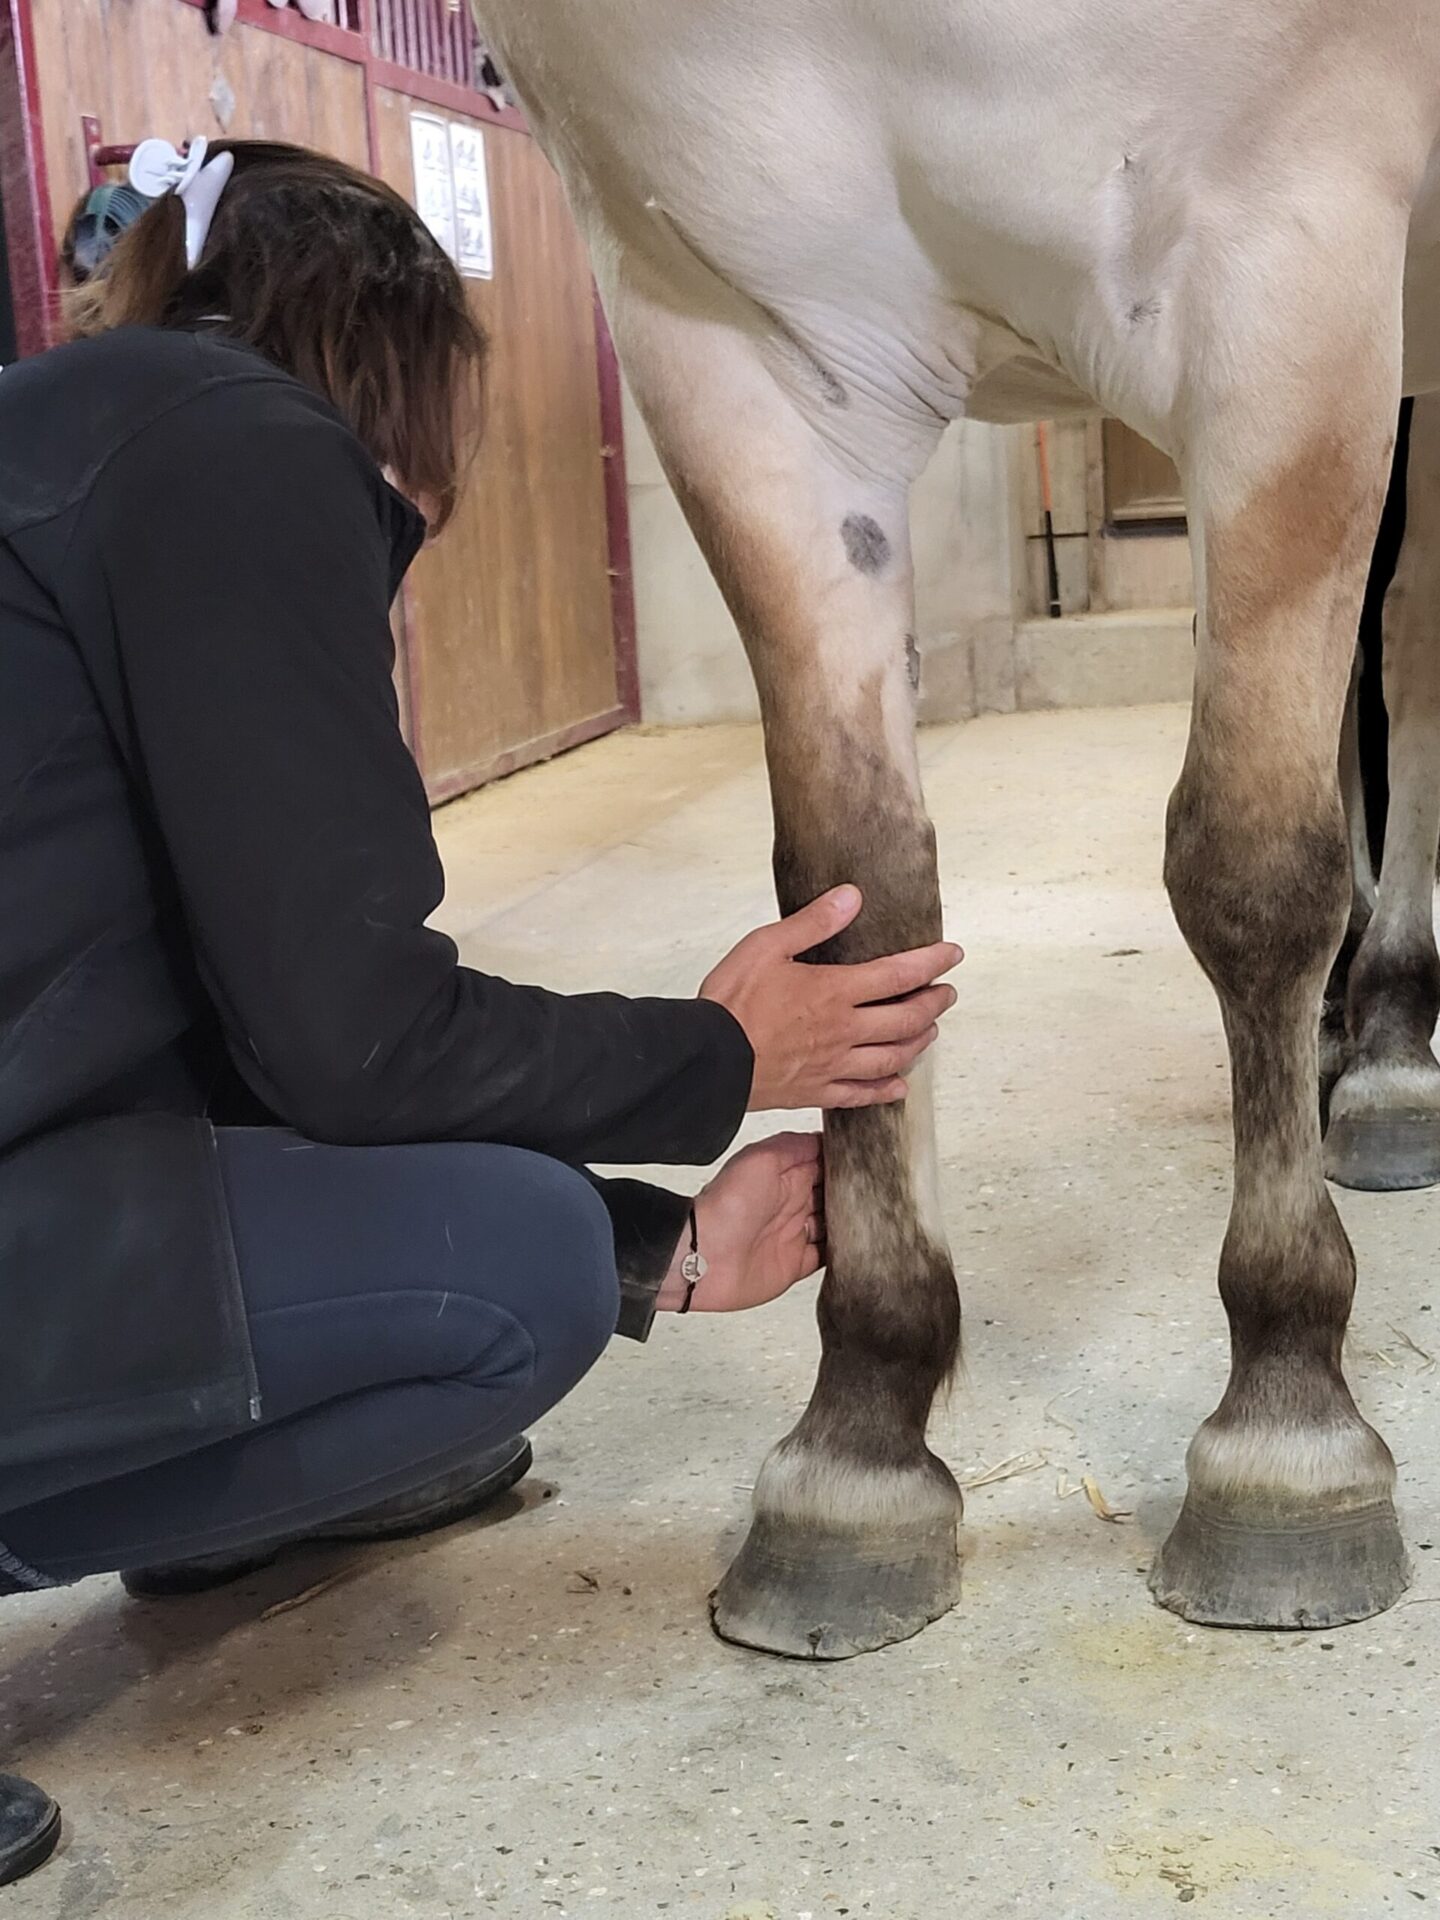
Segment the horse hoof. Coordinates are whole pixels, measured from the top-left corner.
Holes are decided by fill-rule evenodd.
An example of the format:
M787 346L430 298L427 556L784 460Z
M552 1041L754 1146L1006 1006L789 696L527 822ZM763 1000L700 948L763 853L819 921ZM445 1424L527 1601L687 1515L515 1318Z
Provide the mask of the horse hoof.
M1195 1624L1268 1629L1327 1629L1368 1618L1394 1605L1410 1582L1410 1566L1393 1504L1388 1497L1338 1511L1305 1510L1293 1502L1247 1508L1242 1518L1233 1502L1223 1504L1190 1490L1174 1529L1158 1553L1148 1584L1160 1604Z
M710 1601L716 1634L729 1642L780 1655L807 1660L839 1660L908 1639L953 1607L960 1597L961 1570L956 1521L940 1522L915 1531L876 1530L873 1534L834 1534L761 1514Z
M1341 1187L1366 1191L1397 1191L1418 1189L1440 1184L1440 1111L1335 1113L1333 1107L1324 1143L1324 1170L1327 1178Z

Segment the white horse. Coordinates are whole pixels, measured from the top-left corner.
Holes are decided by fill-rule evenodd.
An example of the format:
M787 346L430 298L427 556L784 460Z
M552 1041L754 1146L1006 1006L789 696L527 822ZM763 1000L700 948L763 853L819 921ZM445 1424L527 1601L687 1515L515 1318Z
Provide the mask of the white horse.
M1186 485L1200 609L1193 731L1168 821L1167 882L1182 930L1220 997L1233 1069L1236 1189L1219 1278L1234 1337L1231 1380L1189 1449L1189 1496L1151 1579L1159 1599L1195 1621L1325 1627L1388 1607L1407 1582L1388 1447L1357 1412L1341 1369L1354 1259L1323 1182L1315 1081L1318 1004L1350 907L1350 862L1335 766L1362 598L1403 394L1440 389L1440 0L476 0L481 27L566 183L637 402L744 637L761 695L774 803L778 894L788 910L842 880L861 884L867 911L835 949L853 961L936 938L941 905L915 754L907 494L949 420L1018 421L1101 407L1173 455ZM752 1645L821 1658L872 1648L915 1631L957 1598L959 1489L924 1441L928 1409L958 1350L959 1308L936 1195L929 1093L918 1087L906 1109L832 1115L826 1134L830 1267L819 1301L823 1354L810 1407L760 1472L752 1531L715 1598L718 1630ZM1440 1076L1431 1057L1367 1051L1363 1018L1354 1078L1335 1088L1336 1115L1408 1114L1433 1153L1440 1130ZM1413 543L1413 633L1426 639L1440 546ZM1404 843L1433 876L1438 798L1432 781ZM1411 875L1406 938L1434 960ZM1428 758L1438 720L1430 671L1422 703Z

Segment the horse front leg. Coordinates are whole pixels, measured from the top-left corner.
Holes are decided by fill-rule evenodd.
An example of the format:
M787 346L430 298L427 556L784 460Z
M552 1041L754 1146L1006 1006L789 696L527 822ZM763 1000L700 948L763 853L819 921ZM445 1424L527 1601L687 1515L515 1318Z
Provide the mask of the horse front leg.
M766 320L717 288L661 301L622 284L609 301L628 375L684 509L741 629L760 692L774 811L774 870L781 909L790 912L842 881L862 889L864 909L822 957L851 964L939 939L941 914L933 835L921 793L915 742L916 657L904 463L918 467L939 429L912 438L906 460L871 474L835 457L769 369L795 343L766 337ZM768 1457L756 1481L752 1530L714 1597L714 1624L726 1639L807 1658L841 1658L907 1637L948 1609L959 1596L961 1495L952 1474L925 1444L930 1405L958 1355L959 1303L938 1204L928 1073L922 1066L903 1105L830 1113L825 1122L828 1265L818 1304L822 1352L813 1396L796 1426ZM834 379L815 383L820 406L850 401ZM724 310L707 317L708 292Z
M724 1637L792 1654L837 1658L907 1637L946 1610L959 1597L959 1489L924 1440L932 1401L957 1358L961 1315L937 1192L929 1059L914 1070L904 1105L829 1113L825 1121L826 1212L829 1264L817 1306L823 1352L808 1409L760 1470L752 1531L715 1597L714 1622ZM824 951L824 959L855 963L942 937L934 838L918 786L903 622L892 617L868 679L853 686L853 699L819 672L767 691L764 706L775 823L775 874L780 906L788 912L842 881L857 882L867 903L859 920Z
M1210 262L1215 311L1186 358L1200 370L1225 365L1226 386L1196 393L1184 461L1203 609L1191 738L1170 811L1165 873L1180 926L1219 997L1231 1062L1235 1150L1233 1203L1218 1274L1231 1334L1230 1380L1189 1450L1187 1502L1157 1561L1151 1583L1160 1601L1198 1623L1325 1628L1381 1611L1402 1592L1409 1575L1393 1502L1394 1462L1383 1440L1359 1413L1343 1372L1343 1342L1355 1284L1355 1258L1322 1176L1315 1082L1315 1038L1322 986L1344 929L1352 884L1336 761L1358 617L1393 445L1400 374L1399 293L1405 234L1383 199L1312 247L1304 227L1258 237L1275 286L1306 286L1308 332L1236 343L1233 317L1252 262L1236 254Z

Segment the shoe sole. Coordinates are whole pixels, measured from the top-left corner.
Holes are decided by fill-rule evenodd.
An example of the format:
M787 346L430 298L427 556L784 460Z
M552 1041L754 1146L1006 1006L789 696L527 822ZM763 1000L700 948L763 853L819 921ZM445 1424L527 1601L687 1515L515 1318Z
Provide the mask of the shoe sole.
M533 1463L533 1449L527 1439L505 1466L478 1483L462 1504L441 1500L432 1507L382 1527L357 1525L352 1531L342 1522L304 1535L229 1571L213 1573L189 1572L179 1567L163 1578L139 1583L138 1576L126 1580L127 1592L136 1599L164 1599L191 1596L231 1585L275 1564L284 1554L315 1545L377 1544L410 1538L466 1521L517 1484L529 1471Z
M432 1507L383 1526L337 1523L307 1535L294 1545L378 1543L409 1538L459 1523L470 1518L514 1486L529 1472L534 1460L531 1443L526 1439L510 1461L480 1483L458 1504L452 1499L437 1501Z
M10 1885L34 1872L48 1861L55 1851L61 1835L62 1819L60 1807L55 1804L49 1818L41 1830L4 1864L0 1866L0 1886Z

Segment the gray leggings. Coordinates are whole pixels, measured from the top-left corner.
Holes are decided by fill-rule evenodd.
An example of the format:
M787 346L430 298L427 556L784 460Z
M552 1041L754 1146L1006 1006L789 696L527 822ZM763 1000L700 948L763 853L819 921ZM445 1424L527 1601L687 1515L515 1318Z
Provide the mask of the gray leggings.
M0 1541L14 1558L50 1582L237 1549L325 1523L420 1484L518 1432L568 1393L595 1361L616 1328L618 1291L610 1216L585 1178L560 1163L518 1149L458 1143L368 1148L323 1147L276 1129L232 1129L217 1135L265 1418L245 1433L0 1516Z

